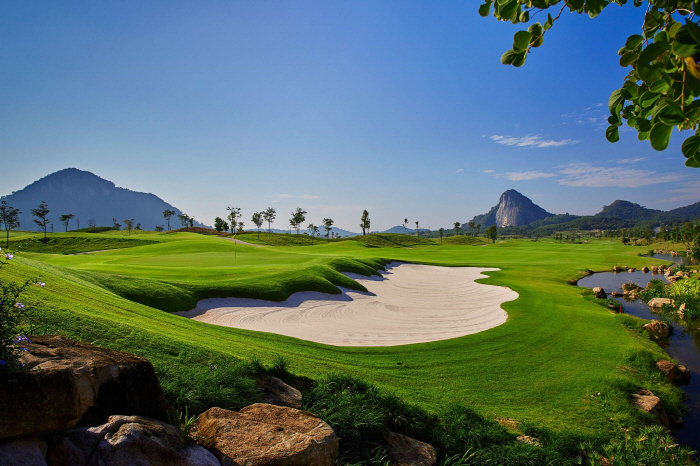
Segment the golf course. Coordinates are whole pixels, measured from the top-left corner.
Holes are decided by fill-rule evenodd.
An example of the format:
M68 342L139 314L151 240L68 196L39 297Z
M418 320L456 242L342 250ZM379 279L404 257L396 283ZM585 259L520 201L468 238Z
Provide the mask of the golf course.
M196 414L206 409L209 397L218 403L237 394L233 386L229 395L199 393L186 379L206 376L213 364L229 367L252 362L268 367L276 364L295 376L311 381L341 375L358 379L425 412L438 414L455 405L472 411L487 421L510 419L518 432L533 431L554 444L564 438L590 442L594 451L628 431L653 423L653 416L636 409L627 398L641 386L659 396L670 414L682 414L682 393L654 369L655 360L669 357L640 330L644 320L612 312L589 292L570 283L592 271L610 270L616 265L640 268L665 263L642 256L649 248L626 246L617 241L594 239L577 244L557 243L552 240L508 239L490 243L479 238L455 244L400 234L378 234L339 240L316 240L313 246L296 235L237 235L238 243L229 237L182 232L139 232L128 237L125 231L50 234L48 243L39 242L37 234L14 231L8 249L17 253L4 271L11 280L39 279L46 287L31 287L22 298L29 311L30 332L59 333L74 339L144 356L153 362L172 404ZM265 300L270 307L301 294L295 306L306 301L304 292L316 299L342 296L351 301L372 296L383 298L383 290L372 286L396 279L394 295L409 294L406 303L439 314L446 306L454 314L484 300L505 314L503 320L468 332L435 337L426 343L364 346L324 344L280 334L212 324L177 315L195 309L201 300ZM430 327L428 315L395 323L407 333L416 324L424 334ZM422 283L421 273L427 283L443 287L433 296L425 285L412 299L410 293ZM333 333L333 319L311 322L320 332ZM454 274L446 281L440 270L469 271L476 267L469 277ZM401 267L411 268L410 276L400 278ZM471 280L474 286L455 290ZM341 319L336 332L345 331ZM274 324L283 329L284 319ZM203 385L199 391L215 390Z

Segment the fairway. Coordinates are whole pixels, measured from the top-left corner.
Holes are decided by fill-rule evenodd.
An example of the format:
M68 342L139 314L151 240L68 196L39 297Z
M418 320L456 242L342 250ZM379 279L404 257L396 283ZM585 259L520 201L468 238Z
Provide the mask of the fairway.
M606 431L638 415L626 402L626 392L645 382L643 373L624 369L637 354L648 353L657 358L663 353L656 345L626 328L607 309L582 296L582 290L567 283L587 269L608 270L617 264L638 267L662 262L637 256L646 250L603 240L579 244L558 244L551 241L512 240L483 246L426 244L403 247L378 247L352 240L317 244L313 246L257 247L236 244L227 239L186 233L142 235L156 244L81 255L22 253L11 270L18 277L40 275L47 288L29 293L42 322L67 335L147 356L157 364L203 364L222 355L271 361L279 354L288 360L294 373L313 378L339 370L365 379L434 412L456 402L489 417L507 417L553 430L593 434ZM368 347L333 346L271 333L224 327L182 318L171 313L193 309L199 300L210 298L247 298L282 302L298 291L342 295L343 290L367 291L363 281L376 276L392 261L451 267L461 266L491 268L476 283L506 287L519 297L501 305L508 317L505 323L479 333L420 344ZM669 406L678 403L672 390L654 388ZM603 393L607 398L592 402L589 393Z
M504 323L508 315L499 306L504 302L516 299L517 294L505 287L498 287L476 283L475 279L487 277L481 273L497 269L455 267L453 268L397 263L388 264L381 275L368 278L355 274L344 274L366 288L366 292L343 289L340 295L311 292L296 293L281 303L252 299L230 298L216 298L200 301L195 309L178 314L203 322L229 327L268 332L336 346L392 346L443 340L484 331Z

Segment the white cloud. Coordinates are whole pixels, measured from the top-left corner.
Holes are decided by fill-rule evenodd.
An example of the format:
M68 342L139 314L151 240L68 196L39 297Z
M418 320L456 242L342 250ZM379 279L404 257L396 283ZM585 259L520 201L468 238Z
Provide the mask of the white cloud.
M459 173L463 171L463 168L460 168L456 170L455 173Z
M557 174L538 171L528 171L524 172L508 172L503 174L503 176L510 181L521 181L538 179L543 178L548 178L557 176Z
M640 162L649 159L646 157L638 157L636 158L628 158L617 161L617 163L624 164L632 164Z
M558 140L543 140L540 135L527 135L522 137L518 137L495 135L491 135L490 139L499 144L508 146L531 147L535 148L558 147L566 145L576 144L580 141L577 140L567 139L556 141Z
M299 198L304 199L319 199L320 197L320 196L308 194L302 194L304 195L300 195Z
M279 195L272 196L280 199L284 199L293 198L294 196L290 194L279 194Z
M560 167L559 173L564 176L559 181L560 185L575 187L611 187L634 188L655 184L674 182L684 179L683 175L672 173L665 173L661 174L654 171L619 167L608 168L596 166L586 163L572 163Z
M488 170L483 170L483 173L487 173L488 174L493 173L496 171L492 169L486 169Z

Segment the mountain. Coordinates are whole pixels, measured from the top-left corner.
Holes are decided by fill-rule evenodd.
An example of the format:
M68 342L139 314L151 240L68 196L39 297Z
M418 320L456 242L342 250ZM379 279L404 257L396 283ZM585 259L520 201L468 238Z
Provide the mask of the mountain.
M595 214L596 217L601 217L616 218L624 220L658 220L662 217L668 216L668 213L660 210L650 209L628 201L620 200L616 200L611 204L603 207L600 213Z
M507 190L501 195L498 205L494 206L488 213L481 215L475 216L472 221L476 224L481 224L482 228L492 225L499 227L520 226L529 224L535 221L544 219L553 215L535 204L528 198L514 190Z
M693 219L700 218L700 202L693 203L695 204L670 210L669 213L676 217L680 218L686 221L692 220Z
M409 227L405 229L402 225L398 225L386 230L385 230L379 233L406 233L411 235L415 235L416 230L415 228L411 228ZM430 230L423 228L418 229L422 232L426 232L430 231Z
M136 223L140 223L142 229L152 230L159 225L166 227L166 222L162 214L163 210L172 210L177 213L171 219L171 227L175 229L181 226L177 216L181 211L153 194L134 191L121 187L90 172L72 168L68 168L48 175L13 193L0 198L21 211L20 224L23 229L34 229L35 225L30 211L43 201L47 202L50 212L48 217L57 232L64 229L58 218L64 214L74 214L76 218L71 221L70 228L75 229L79 218L81 227L87 227L90 220L94 220L97 226L112 226L114 217L122 225L124 219L134 219ZM196 221L195 226L205 226Z

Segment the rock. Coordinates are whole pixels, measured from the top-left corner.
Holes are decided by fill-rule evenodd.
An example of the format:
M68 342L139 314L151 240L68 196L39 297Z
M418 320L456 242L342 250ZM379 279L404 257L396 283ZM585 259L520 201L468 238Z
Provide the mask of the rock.
M647 273L649 272L649 268L646 266L645 266L641 269L643 273Z
M651 270L653 274L654 273L657 273L659 270L660 269L656 266L652 266Z
M681 315L682 313L683 315L687 308L687 307L686 303L683 303L679 306L678 311Z
M631 291L628 297L631 300L636 300L638 299L638 295L635 291Z
M679 271L676 272L675 276L681 277L685 277L685 273L684 272L679 270Z
M650 332L654 337L661 338L667 338L670 334L670 326L664 322L656 320L651 321L643 327Z
M613 267L613 271L616 272L622 271L621 270L621 268L620 267L616 265L616 266Z
M213 454L190 440L186 440L174 426L139 416L111 416L106 424L97 427L72 429L53 438L47 457L51 466L77 466L100 465L123 466L137 465L166 466L220 466L219 462Z
M654 308L661 308L665 305L671 305L672 303L671 299L667 298L653 298L648 302L648 306Z
M636 270L636 268L632 267L630 268L628 268L628 272L631 273L635 272Z
M332 428L319 418L310 413L291 408L258 403L246 407L237 412L230 411L219 408L211 408L199 417L196 427L197 442L210 450L219 460L223 466L246 464L252 466L273 465L330 466L334 464L338 451L338 440Z
M688 383L690 376L690 371L686 367L681 365L677 365L670 361L661 359L656 362L656 366L668 380L672 382L681 384Z
M539 438L538 440L537 438L530 436L525 435L521 435L516 438L517 442L526 443L535 446L540 446Z
M302 407L302 394L296 389L286 384L278 378L268 376L264 376L258 383L258 387L263 393L264 397L262 403L299 409Z
M389 448L388 453L392 465L397 466L435 466L437 463L437 456L435 450L431 445L397 433L389 432L385 434L384 438Z
M667 277L670 283L673 283L677 281L682 279L684 277L678 276L669 276Z
M30 435L39 435L77 426L99 425L112 413L143 415L165 420L169 408L151 363L145 359L128 354L73 341L59 336L31 336L32 343L27 345L28 351L23 357L23 361L31 371L7 376L0 381L0 399L3 405L3 413L0 417L0 439Z
M43 466L47 465L46 459L47 453L47 445L45 441L38 437L22 437L14 439L0 442L0 465L5 466Z
M672 275L672 271L669 269L665 271L664 275L667 277L673 276Z
M606 299L607 297L607 295L603 288L599 287L596 287L592 290L596 298L602 299Z
M665 427L669 427L669 421L662 403L661 400L648 390L641 388L637 393L632 395L632 402L638 409L652 414L656 417L658 422Z
M624 295L624 293L623 292L613 291L612 293L611 291L611 296L616 297L620 297Z

